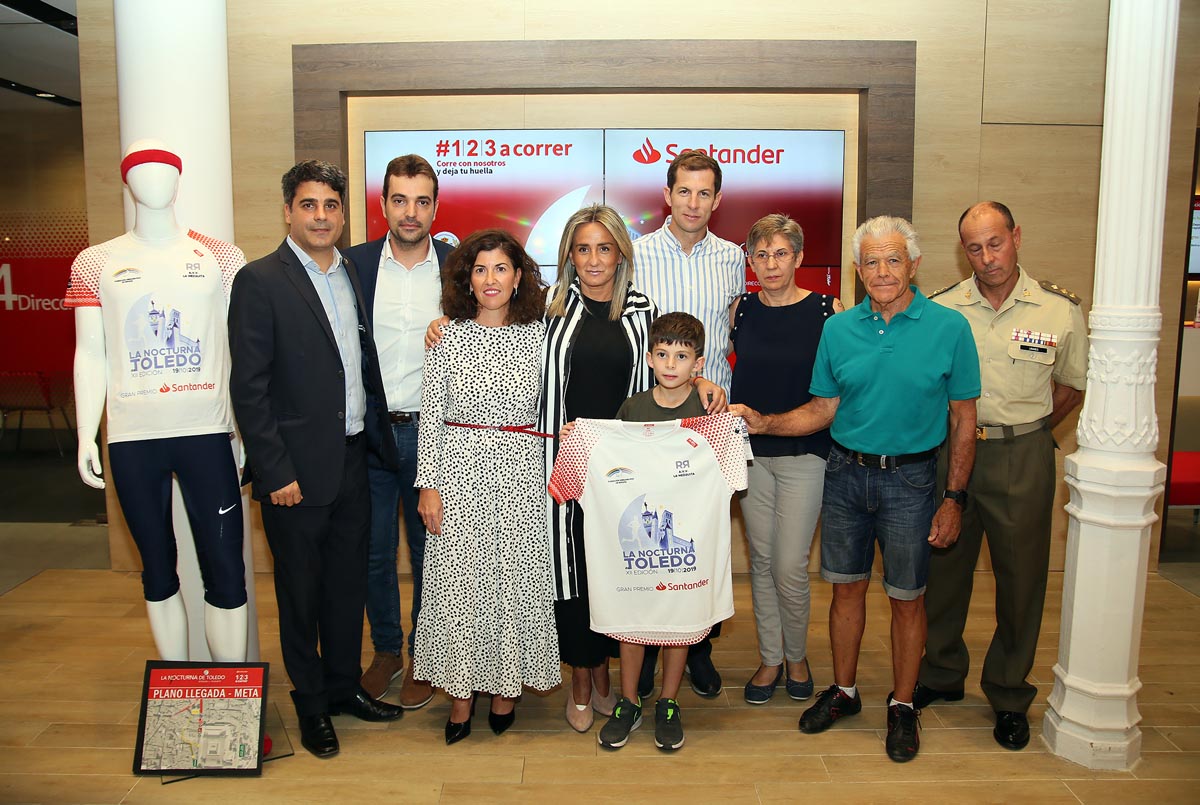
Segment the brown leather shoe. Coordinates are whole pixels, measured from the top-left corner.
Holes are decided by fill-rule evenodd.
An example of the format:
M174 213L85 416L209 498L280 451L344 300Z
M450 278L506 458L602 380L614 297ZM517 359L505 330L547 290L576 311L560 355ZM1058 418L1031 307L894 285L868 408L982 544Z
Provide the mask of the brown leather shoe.
M387 692L393 679L400 675L404 669L403 659L400 655L376 651L371 664L361 678L360 683L364 691L373 699L381 699Z
M429 681L419 681L414 679L413 672L414 663L410 663L404 678L399 698L400 706L406 710L413 710L421 708L430 702L435 694Z

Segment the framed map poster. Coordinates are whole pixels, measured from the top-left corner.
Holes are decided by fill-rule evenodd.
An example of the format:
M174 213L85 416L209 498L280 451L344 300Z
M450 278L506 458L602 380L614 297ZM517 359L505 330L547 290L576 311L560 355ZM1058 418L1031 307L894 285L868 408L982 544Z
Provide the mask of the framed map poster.
M147 661L133 764L133 773L148 775L261 775L263 760L263 745L269 665L265 663L208 663Z

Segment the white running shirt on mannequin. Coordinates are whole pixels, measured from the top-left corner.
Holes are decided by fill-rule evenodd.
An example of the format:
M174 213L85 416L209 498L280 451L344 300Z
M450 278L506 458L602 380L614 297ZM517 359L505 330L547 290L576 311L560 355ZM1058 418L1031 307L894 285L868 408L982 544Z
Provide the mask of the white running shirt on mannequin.
M146 242L129 233L85 250L73 262L65 303L67 307L101 306L106 334L108 442L114 442L187 436L234 431L228 392L230 363L226 321L229 291L235 272L246 262L240 248L189 230L186 236L164 241Z

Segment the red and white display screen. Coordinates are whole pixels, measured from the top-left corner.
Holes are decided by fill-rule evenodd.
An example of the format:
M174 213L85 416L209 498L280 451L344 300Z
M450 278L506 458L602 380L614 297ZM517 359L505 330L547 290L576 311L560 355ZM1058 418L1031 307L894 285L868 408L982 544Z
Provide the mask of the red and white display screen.
M386 164L396 156L415 152L428 160L439 175L439 208L431 234L454 245L478 228L501 227L515 234L551 280L556 270L558 245L565 222L580 207L598 202L610 205L622 215L633 239L660 228L669 212L662 193L669 163L684 149L700 149L713 156L723 168L722 198L709 226L720 237L742 245L751 225L765 214L783 212L795 219L805 231L804 263L797 273L797 284L810 290L840 295L845 134L841 131L623 129L518 130L374 131L365 132L365 204L368 240L384 236L386 224L379 201ZM747 288L755 290L758 282L747 267Z

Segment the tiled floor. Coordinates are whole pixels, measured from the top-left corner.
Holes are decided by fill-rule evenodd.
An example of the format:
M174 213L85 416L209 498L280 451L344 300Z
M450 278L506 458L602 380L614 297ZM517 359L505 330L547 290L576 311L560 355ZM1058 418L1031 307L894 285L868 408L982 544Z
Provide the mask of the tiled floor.
M0 801L59 802L558 802L1081 802L1199 802L1200 798L1200 685L1194 678L1200 659L1200 599L1154 574L1149 578L1140 672L1144 759L1130 772L1093 772L1053 756L1040 740L1041 720L1056 654L1062 576L1054 574L1034 677L1041 690L1032 717L1035 735L1028 749L1013 754L991 741L992 716L975 682L962 703L936 705L924 711L921 755L906 766L891 763L883 753L884 697L890 688L886 602L878 585L872 590L859 681L865 704L863 713L818 736L801 736L795 724L804 706L779 694L767 706L751 707L742 702L741 687L757 663L747 578L735 579L737 614L716 644L714 658L728 685L719 699L703 701L687 690L680 696L688 744L673 756L656 751L648 724L617 752L599 750L594 733L577 735L564 723L562 689L543 696L526 693L513 730L496 738L479 715L476 733L462 743L447 748L440 734L449 708L444 698L389 725L372 725L337 716L342 753L323 762L304 752L266 764L261 779L195 779L163 786L157 778L130 774L142 668L153 652L136 575L94 570L49 570L0 596ZM257 591L264 656L274 671L270 693L294 739L298 739L278 651L276 617L271 576L259 575ZM829 684L831 673L825 617L831 589L820 581L815 586L809 657L818 685ZM979 576L967 639L977 657L990 634L990 578Z

